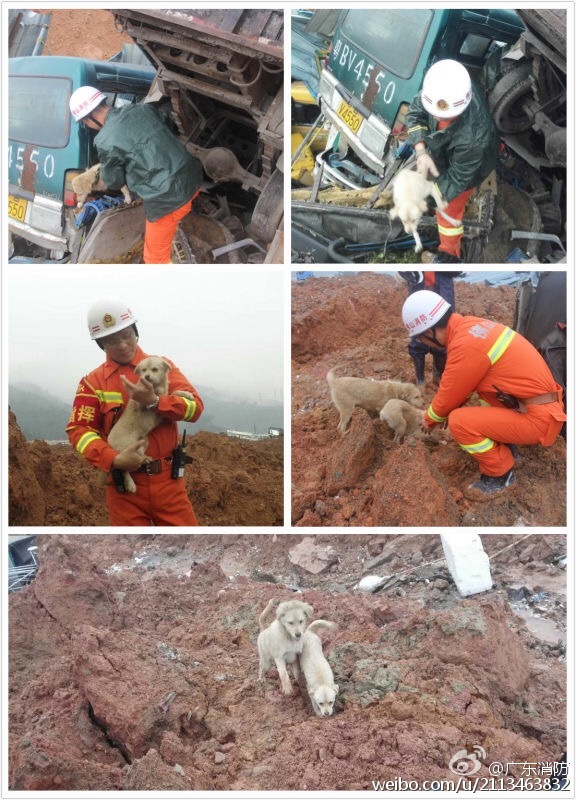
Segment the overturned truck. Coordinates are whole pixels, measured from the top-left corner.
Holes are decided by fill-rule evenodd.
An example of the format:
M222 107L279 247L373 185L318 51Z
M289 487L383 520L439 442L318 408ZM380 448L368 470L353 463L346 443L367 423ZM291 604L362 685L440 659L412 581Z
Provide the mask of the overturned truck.
M170 118L190 152L201 161L208 183L198 203L199 211L191 213L182 223L179 239L179 261L282 262L283 179L282 168L283 136L283 13L275 10L205 10L119 10L114 12L117 25L132 38L158 70L151 95L170 99Z
M334 17L327 17L324 30L321 10L309 24L315 32L322 31L330 42L329 53L321 71L317 98L320 114L293 155L292 225L292 260L299 263L330 262L369 262L384 255L388 261L402 259L400 252L414 247L412 238L406 236L399 220L390 218L391 194L388 186L399 169L412 166L414 158L406 143L405 115L431 63L448 57L462 62L484 92L500 135L501 148L498 170L474 191L464 214L464 260L469 263L497 263L508 260L562 261L564 256L566 213L566 12L561 10L497 10L432 9L379 9L342 11L334 26ZM305 152L313 166L303 187L301 179L294 181L294 166ZM423 238L434 247L436 228L432 213L422 219Z
M141 259L145 222L143 204L135 197L128 203L112 192L93 193L79 213L72 179L98 160L91 131L72 122L68 107L69 94L81 85L92 85L105 93L110 106L142 102L154 103L175 135L202 164L204 181L191 213L179 225L171 260L177 263L283 263L283 11L263 9L137 10L113 10L110 22L134 41L109 62L46 55L9 58L9 164L10 178L9 209L10 255L13 260L70 263L134 263Z

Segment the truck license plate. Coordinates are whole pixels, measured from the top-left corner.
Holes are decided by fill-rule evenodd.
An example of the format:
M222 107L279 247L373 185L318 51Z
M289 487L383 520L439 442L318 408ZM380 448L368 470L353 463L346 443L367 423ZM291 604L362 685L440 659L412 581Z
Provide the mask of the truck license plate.
M363 120L363 116L347 103L345 101L341 101L340 105L337 111L337 116L355 133L357 133Z
M8 199L9 209L9 217L18 221L23 222L25 221L28 201L25 199L19 198L9 195Z

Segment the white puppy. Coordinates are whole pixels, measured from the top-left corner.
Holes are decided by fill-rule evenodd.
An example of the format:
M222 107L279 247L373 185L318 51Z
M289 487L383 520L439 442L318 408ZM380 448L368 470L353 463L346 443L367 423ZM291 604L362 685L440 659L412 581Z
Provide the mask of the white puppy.
M316 620L309 625L303 637L302 651L300 655L300 666L305 677L308 693L314 710L317 716L323 717L332 715L335 702L339 688L335 683L331 667L323 653L321 640L313 630L320 628L337 629L337 624L323 620Z
M441 198L438 188L434 182L428 180L420 173L407 169L403 169L395 176L392 182L393 200L394 204L390 211L390 217L400 219L404 227L405 233L413 235L415 242L415 251L418 253L422 251L423 247L417 228L421 218L428 208L426 199L429 195L433 196L438 208L443 210L447 204Z
M276 610L276 618L269 626L265 627L271 608L275 601L271 599L259 617L260 631L257 641L257 645L260 659L258 680L262 681L268 669L275 663L279 675L283 693L289 696L292 692L292 688L286 665L290 662L296 679L299 673L297 661L297 657L302 651L303 636L309 619L313 612L313 608L309 604L296 600L281 602Z

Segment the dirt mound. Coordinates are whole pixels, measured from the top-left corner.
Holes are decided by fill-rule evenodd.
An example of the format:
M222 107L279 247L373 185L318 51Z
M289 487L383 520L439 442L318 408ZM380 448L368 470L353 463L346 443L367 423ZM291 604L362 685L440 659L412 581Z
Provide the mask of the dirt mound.
M124 44L133 44L132 39L115 27L113 12L107 10L91 9L84 9L80 12L69 9L44 11L52 15L43 52L46 55L65 55L97 60L107 60L121 51Z
M366 378L414 381L414 373L400 314L406 295L405 281L373 271L329 278L312 278L292 284L292 522L296 526L561 526L566 524L566 446L561 436L551 448L520 446L514 488L484 504L466 498L462 490L478 475L475 463L452 440L445 444L407 439L401 446L392 441L392 433L384 422L370 418L363 409L355 409L347 436L337 435L338 414L331 401L325 375L330 368L342 365L340 374ZM487 317L512 326L514 319L515 289L457 282L455 286L458 313ZM428 356L425 398L429 402L435 393Z
M283 525L283 438L278 437L257 441L231 439L224 434L200 432L187 439L187 451L194 461L185 468L186 486L201 525L274 526ZM52 445L40 440L27 442L19 429L15 415L9 412L9 525L14 526L44 525L49 526L108 526L104 489L96 487L96 471L68 445Z
M478 776L488 778L491 762L509 763L518 778L525 763L557 761L565 747L565 646L535 638L507 599L522 589L531 603L537 595L542 621L556 626L559 639L565 636L565 536L484 536L495 584L494 590L465 600L459 597L443 562L439 536L322 535L313 538L314 547L332 549L338 557L321 575L313 575L292 562L299 535L63 535L37 536L40 570L35 582L10 597L9 782L13 791L195 790L200 791L368 790L374 780L454 780L447 766L457 752L479 746L487 752ZM289 698L280 694L277 674L271 669L263 688L257 684L257 615L269 598L288 599L297 588L314 609L314 616L337 621L338 631L322 638L340 690L334 717L315 718L302 685ZM379 565L396 580L377 596L352 590L359 577Z

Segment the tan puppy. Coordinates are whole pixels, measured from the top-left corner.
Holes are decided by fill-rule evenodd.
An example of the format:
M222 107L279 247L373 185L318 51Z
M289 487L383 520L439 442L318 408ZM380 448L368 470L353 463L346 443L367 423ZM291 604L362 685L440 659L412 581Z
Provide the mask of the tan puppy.
M108 444L115 449L120 451L140 440L144 440L139 452L144 456L148 445L147 435L161 422L162 417L153 409L149 409L130 398L120 418L109 433ZM168 393L168 373L171 368L168 362L157 356L151 356L142 360L135 369L135 374L149 381L152 385L157 395L164 395ZM132 493L136 493L136 484L127 470L122 470L125 491ZM193 400L194 396L190 393L185 391L175 391L175 395L186 397ZM152 460L146 457L146 461Z
M293 600L281 602L276 610L276 619L266 627L267 622L271 608L275 601L271 599L259 617L260 631L257 641L259 656L259 671L258 680L263 682L265 674L274 663L279 675L283 693L288 696L293 692L287 669L287 663L291 664L296 679L299 673L297 657L302 651L303 636L309 619L313 612L313 608L308 604L297 600Z
M397 398L404 400L414 406L422 406L423 399L419 388L414 384L391 380L379 381L350 377L334 377L335 367L328 372L326 377L329 385L332 400L340 415L338 430L341 435L345 434L354 409L357 405L369 412L372 416L376 416L390 399Z
M337 629L337 624L323 620L316 620L310 624L304 633L302 651L300 655L300 666L305 677L308 693L314 710L317 716L323 717L330 716L333 712L334 705L339 688L335 683L331 667L323 653L321 640L314 631L319 628Z
M404 437L413 436L424 439L430 439L436 443L441 442L445 443L446 439L449 438L448 433L439 429L424 430L421 425L425 412L400 399L390 399L381 410L379 415L381 420L387 423L394 432L393 442L401 442Z
M72 179L72 186L73 190L77 196L77 209L82 208L88 196L94 192L99 191L105 191L107 188L100 178L100 164L97 164ZM123 186L121 191L127 204L132 202L131 194L127 186Z
M428 208L426 199L429 195L433 196L438 208L443 210L447 204L442 200L438 189L433 181L428 180L419 173L405 168L397 174L392 183L393 197L394 204L390 211L391 218L399 218L403 225L405 232L412 235L415 241L415 249L417 253L422 251L423 247L417 230L419 221Z

